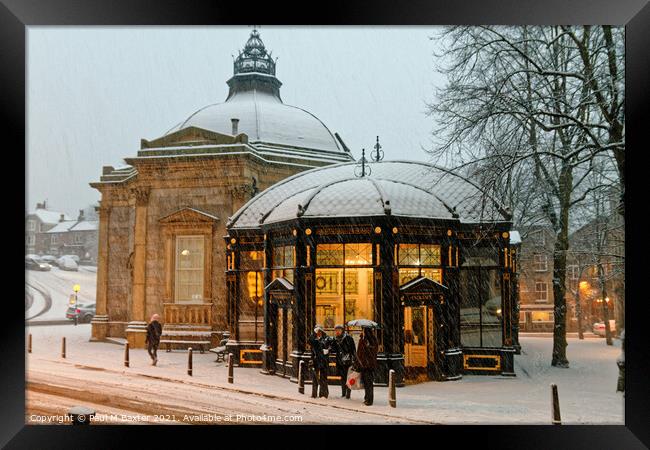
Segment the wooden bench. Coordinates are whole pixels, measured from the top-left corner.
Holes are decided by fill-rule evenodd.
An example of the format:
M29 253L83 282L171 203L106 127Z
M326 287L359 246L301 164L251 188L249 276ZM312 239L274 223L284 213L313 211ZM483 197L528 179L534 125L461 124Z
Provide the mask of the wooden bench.
M193 348L199 347L200 353L204 353L205 346L209 346L211 341L203 341L183 340L163 339L165 340L160 340L160 344L166 344L166 351L169 352L171 351L171 344L180 344L187 345Z

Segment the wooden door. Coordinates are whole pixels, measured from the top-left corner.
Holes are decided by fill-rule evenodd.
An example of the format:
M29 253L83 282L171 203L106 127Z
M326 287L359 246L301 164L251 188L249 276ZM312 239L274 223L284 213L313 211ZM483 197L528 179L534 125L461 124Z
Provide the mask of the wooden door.
M405 367L426 367L428 360L428 352L427 350L429 337L427 306L404 307L404 339Z

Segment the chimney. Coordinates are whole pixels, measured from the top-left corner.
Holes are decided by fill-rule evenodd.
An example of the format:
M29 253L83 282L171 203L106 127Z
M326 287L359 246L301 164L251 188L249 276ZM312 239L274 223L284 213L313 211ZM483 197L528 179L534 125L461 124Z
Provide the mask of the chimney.
M81 209L79 211L78 221L80 222L84 220L84 211L85 210Z
M231 118L232 128L232 135L235 136L238 134L238 125L239 119L235 118Z
M65 220L65 215L62 213L61 212L59 222L64 222Z

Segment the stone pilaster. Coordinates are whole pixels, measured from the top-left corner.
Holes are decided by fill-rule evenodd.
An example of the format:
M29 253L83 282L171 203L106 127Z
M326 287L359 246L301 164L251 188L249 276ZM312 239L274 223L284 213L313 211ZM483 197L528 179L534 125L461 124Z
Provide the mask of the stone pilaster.
M148 187L139 187L132 190L135 200L134 250L133 265L132 299L131 312L131 320L127 326L126 333L129 344L132 348L145 348L146 329L145 306L146 260L147 220L147 208L150 191Z
M100 202L99 215L98 246L98 265L97 276L96 299L96 313L91 322L92 332L91 337L91 341L100 341L105 339L108 334L108 323L109 319L108 315L107 306L108 275L109 247L108 237L109 233L110 209L111 207Z

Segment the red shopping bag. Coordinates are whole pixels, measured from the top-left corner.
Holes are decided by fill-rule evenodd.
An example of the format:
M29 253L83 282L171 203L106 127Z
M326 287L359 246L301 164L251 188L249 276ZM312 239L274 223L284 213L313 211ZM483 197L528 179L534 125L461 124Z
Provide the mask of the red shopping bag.
M363 389L363 385L360 372L355 371L351 366L348 371L347 380L346 385L352 390L356 390Z

